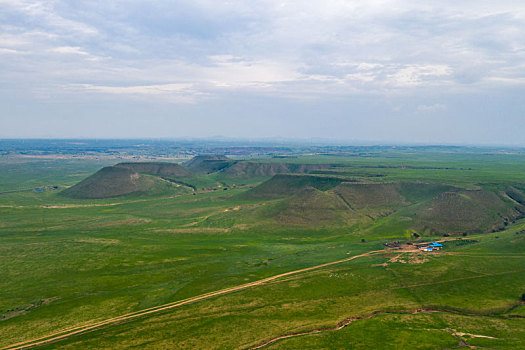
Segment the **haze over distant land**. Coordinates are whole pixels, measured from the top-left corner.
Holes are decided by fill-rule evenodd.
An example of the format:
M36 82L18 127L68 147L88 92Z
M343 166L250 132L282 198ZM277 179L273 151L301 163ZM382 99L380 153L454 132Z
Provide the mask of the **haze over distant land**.
M364 140L373 142L524 145L525 117L525 6L522 0L421 2L405 0L336 1L161 1L52 1L0 0L0 138L207 138L219 135L229 138L258 138Z

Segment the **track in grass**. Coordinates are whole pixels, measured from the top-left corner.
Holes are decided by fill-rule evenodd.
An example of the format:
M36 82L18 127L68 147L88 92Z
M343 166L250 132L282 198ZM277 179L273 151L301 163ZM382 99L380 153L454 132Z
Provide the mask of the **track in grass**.
M77 335L86 333L109 326L123 323L145 316L176 308L185 305L197 302L211 298L228 294L253 287L265 284L287 276L303 273L346 262L359 258L364 257L383 252L385 250L377 250L335 261L271 276L263 279L233 287L227 288L174 302L161 305L112 318L69 328L41 337L9 345L0 349L1 350L10 350L27 349L45 345L59 341Z

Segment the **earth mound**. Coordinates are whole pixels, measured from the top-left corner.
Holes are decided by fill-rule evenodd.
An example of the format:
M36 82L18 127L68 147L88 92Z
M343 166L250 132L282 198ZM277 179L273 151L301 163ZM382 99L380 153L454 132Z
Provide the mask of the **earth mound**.
M226 176L232 178L242 178L265 177L271 177L280 174L307 174L315 171L331 169L335 168L338 165L330 164L305 164L283 163L270 163L260 162L240 161L222 170L222 173Z
M121 163L114 166L105 167L77 184L61 192L62 195L72 198L85 199L100 199L131 195L160 194L189 191L188 188L166 181L165 178L172 180L180 177L183 178L190 177L192 174L178 164L166 163Z
M278 174L252 189L242 194L241 197L245 199L269 199L282 198L296 194L301 190L307 187L311 187L321 191L325 191L333 188L343 182L348 181L342 178L334 177L307 175Z
M183 166L190 170L191 172L199 174L207 174L219 171L228 167L237 162L225 156L221 155L216 155L212 154L210 155L199 155L194 157L188 161L183 163Z

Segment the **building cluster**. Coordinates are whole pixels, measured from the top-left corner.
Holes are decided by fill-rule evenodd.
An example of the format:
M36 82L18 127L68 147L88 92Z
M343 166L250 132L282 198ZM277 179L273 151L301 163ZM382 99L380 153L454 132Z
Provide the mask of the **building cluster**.
M441 244L437 242L424 242L418 243L408 242L406 243L406 247L402 247L402 243L398 241L393 241L395 242L391 242L383 243L383 245L389 248L394 249L400 249L405 248L412 247L411 250L415 248L421 251L426 252L438 251L445 247Z
M425 243L419 244L417 245L418 249L422 251L427 252L437 251L444 247L443 246L443 245L439 243L435 242L430 242L432 243Z

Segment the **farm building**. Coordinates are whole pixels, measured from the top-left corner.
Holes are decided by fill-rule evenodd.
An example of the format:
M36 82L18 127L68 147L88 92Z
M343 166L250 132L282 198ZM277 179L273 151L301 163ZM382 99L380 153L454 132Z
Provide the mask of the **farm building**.
M393 241L395 242L389 242L382 244L389 248L398 248L399 246L399 242L397 241Z
M436 242L432 242L432 243L419 244L418 247L421 251L429 252L434 251L440 250L443 246L442 244Z

